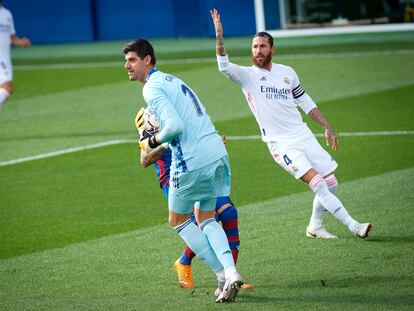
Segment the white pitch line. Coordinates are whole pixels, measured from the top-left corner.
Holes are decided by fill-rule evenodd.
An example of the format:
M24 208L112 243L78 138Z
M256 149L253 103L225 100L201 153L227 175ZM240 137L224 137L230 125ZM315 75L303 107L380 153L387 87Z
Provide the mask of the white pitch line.
M348 137L369 136L385 136L406 135L414 135L414 131L376 131L374 132L350 132L338 133L339 138L340 137ZM248 136L227 136L225 137L229 140L256 140L261 139L261 135L252 135ZM317 133L313 135L317 136L315 137L324 137L324 133Z
M20 158L13 160L8 161L0 162L0 166L6 166L15 164L25 162L36 160L53 157L66 154L87 150L92 149L99 148L111 145L121 144L135 142L137 141L121 139L119 140L113 140L84 146L80 146L61 150L56 151L32 156Z
M371 51L349 52L315 53L290 54L284 55L276 55L274 59L303 59L324 58L347 57L360 57L364 56L366 57L398 55L409 55L414 54L414 49L400 49L398 50L377 50ZM14 70L30 70L53 69L64 69L87 68L110 67L123 67L123 62L111 61L113 62L99 62L77 63L46 64L20 65L13 65ZM202 58L189 58L168 60L160 61L160 65L185 64L208 63L216 63L216 58L212 57L204 57ZM241 61L250 60L251 56L241 56L237 57L230 57L232 61Z
M25 157L7 161L0 162L0 167L5 166L36 160L48 158L72 153L87 150L99 148L112 145L131 143L136 143L136 140L132 139L120 139L118 140L112 140L89 145L75 147L56 151L32 156ZM373 132L349 132L339 133L339 137L350 137L373 136L383 136L406 135L414 135L414 131L377 131ZM249 136L227 136L226 138L229 140L260 140L262 136L256 135L251 135ZM324 137L324 133L316 133L315 136L318 137Z

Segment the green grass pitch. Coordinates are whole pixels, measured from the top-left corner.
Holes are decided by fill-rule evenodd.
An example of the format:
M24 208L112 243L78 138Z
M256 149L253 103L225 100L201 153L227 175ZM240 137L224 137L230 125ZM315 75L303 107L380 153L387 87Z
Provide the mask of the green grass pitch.
M299 74L302 84L339 133L409 131L407 135L340 136L340 150L333 155L340 165L336 174L340 183L337 195L356 219L373 223L373 233L365 240L355 237L329 215L325 225L340 238L333 241L308 240L304 235L311 210L312 193L306 186L296 181L275 164L262 141L230 139L227 144L232 166L232 198L239 208L241 248L238 266L246 281L256 286L253 290L240 292L236 303L224 306L215 304L213 295L215 283L212 273L199 260L194 260L193 268L196 290L183 290L178 285L172 264L182 251L183 243L167 222L167 203L160 191L153 168L143 169L138 164L138 148L135 143L125 143L10 165L1 164L15 159L118 139L135 139L134 115L143 102L140 84L129 82L122 66L122 42L36 47L26 50L13 50L15 92L0 114L0 310L241 310L412 310L414 306L414 134L414 33L399 33L277 39L276 62L293 66ZM214 41L207 39L155 41L160 69L177 75L193 88L207 108L219 132L228 136L258 135L258 129L239 88L219 73L214 58ZM238 63L249 65L249 38L227 39L229 55ZM314 133L322 133L321 128L304 115Z

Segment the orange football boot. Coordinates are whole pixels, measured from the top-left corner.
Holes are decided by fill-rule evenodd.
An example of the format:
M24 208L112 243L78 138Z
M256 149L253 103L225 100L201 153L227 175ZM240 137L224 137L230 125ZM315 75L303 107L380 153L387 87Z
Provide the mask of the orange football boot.
M244 283L241 287L242 290L246 290L253 289L254 287L253 285L246 283Z
M177 272L178 278L179 283L182 288L193 288L195 287L192 276L191 271L191 265L185 265L180 262L178 258L174 264L175 271Z

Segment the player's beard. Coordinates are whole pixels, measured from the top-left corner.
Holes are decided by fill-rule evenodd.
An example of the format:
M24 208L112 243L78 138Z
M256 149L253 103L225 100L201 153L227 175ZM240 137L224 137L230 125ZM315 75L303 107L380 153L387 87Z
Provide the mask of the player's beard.
M263 58L259 60L257 59L252 55L252 60L253 64L260 68L267 68L267 67L270 63L272 60L272 53L270 53Z

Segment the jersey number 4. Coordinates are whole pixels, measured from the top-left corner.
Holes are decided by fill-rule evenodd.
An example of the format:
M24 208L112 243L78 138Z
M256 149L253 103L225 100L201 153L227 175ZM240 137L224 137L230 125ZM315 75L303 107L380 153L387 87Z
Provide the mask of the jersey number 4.
M202 116L203 114L203 110L202 112L201 106L197 98L191 90L186 85L182 84L181 86L182 92L183 90L184 95L187 95L187 93L190 95L191 99L196 110L198 116Z
M292 164L292 160L285 154L283 157L284 160L287 166L289 166L289 164Z

